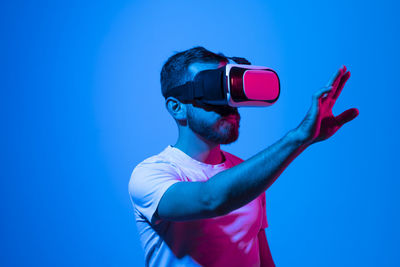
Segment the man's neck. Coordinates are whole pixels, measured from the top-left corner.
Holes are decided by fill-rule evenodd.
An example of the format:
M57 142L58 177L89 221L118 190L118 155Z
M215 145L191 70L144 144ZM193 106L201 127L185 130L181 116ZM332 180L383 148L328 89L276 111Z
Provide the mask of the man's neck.
M220 148L220 144L211 143L204 139L193 133L185 136L180 135L174 147L179 149L192 158L198 161L208 164L214 165L219 164L225 161L223 154Z

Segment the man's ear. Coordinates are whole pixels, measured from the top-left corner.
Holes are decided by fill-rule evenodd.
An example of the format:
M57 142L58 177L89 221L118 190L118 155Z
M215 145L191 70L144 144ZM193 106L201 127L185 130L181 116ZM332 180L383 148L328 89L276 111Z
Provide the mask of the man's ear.
M165 102L167 110L171 115L175 119L179 121L186 120L187 118L187 112L186 105L182 103L177 99L173 97L168 97Z

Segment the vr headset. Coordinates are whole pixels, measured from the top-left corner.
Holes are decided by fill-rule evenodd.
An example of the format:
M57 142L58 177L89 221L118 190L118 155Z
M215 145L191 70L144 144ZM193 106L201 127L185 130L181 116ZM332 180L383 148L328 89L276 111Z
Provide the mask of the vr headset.
M194 79L180 86L173 88L167 92L165 98L172 96L183 102L189 102L195 100L197 103L205 105L228 105L232 107L257 106L269 106L276 102L280 94L280 82L277 73L268 67L248 65L247 60L244 64L228 64L217 69L205 70L197 73Z

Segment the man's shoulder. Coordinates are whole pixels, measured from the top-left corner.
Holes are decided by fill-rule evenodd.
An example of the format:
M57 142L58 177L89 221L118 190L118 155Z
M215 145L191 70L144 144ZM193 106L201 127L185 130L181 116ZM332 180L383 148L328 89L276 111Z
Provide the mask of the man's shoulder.
M175 163L166 155L165 150L157 154L146 158L135 166L132 171L130 178L129 185L129 191L133 192L134 184L137 188L145 184L143 183L150 184L156 182L168 180L179 180L180 176Z
M175 166L175 165L172 158L168 156L168 147L157 154L146 158L140 162L135 166L133 171L140 168L162 168L162 167L166 168L170 168Z

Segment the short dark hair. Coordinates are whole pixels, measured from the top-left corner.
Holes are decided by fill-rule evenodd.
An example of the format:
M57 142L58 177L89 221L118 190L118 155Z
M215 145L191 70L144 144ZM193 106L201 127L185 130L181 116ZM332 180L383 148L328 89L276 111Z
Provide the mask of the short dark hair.
M197 46L190 49L181 52L177 52L169 58L164 64L161 71L160 78L162 94L165 98L167 92L174 87L182 85L189 81L193 79L191 74L188 69L189 65L193 63L199 62L204 63L217 63L224 62L229 63L229 59L221 53L216 54L208 50L201 46Z

